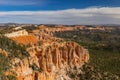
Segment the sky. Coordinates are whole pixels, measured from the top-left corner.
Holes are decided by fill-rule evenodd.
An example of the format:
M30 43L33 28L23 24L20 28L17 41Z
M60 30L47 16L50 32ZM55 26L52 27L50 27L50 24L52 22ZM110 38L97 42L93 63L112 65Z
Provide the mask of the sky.
M44 24L120 24L120 0L0 0L0 23L27 23Z

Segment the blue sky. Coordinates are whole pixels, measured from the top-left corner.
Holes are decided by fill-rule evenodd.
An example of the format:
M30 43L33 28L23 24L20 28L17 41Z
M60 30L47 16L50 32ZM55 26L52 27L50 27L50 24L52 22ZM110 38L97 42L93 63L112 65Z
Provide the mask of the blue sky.
M32 23L55 24L120 24L120 0L0 0L0 23L14 22L19 23Z

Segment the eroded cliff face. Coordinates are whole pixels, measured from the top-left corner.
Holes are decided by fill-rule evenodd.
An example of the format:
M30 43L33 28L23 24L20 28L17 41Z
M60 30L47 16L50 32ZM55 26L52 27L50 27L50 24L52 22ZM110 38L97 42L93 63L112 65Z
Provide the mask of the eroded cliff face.
M52 45L39 47L40 48L36 47L33 47L28 49L28 50L30 53L30 57L25 59L22 59L24 60L19 62L17 67L12 70L15 71L16 71L18 78L17 76L17 80L61 80L68 79L66 80L70 79L68 75L67 76L67 71L69 71L69 70L74 68L75 67L80 68L84 63L88 62L89 58L89 56L88 51L79 45L73 42L65 42L61 43L53 43Z
M47 32L46 28L43 29L43 28L37 31L33 31L33 33L36 37L38 40L43 42L43 45L39 46L34 45L31 47L27 48L28 53L29 51L30 56L25 58L25 59L20 60L18 59L14 59L12 60L12 64L15 65L11 70L17 74L17 80L72 80L68 75L68 71L75 68L79 68L84 64L89 61L89 54L88 50L84 48L78 44L74 42L69 41L65 41L62 39L57 38L52 35L54 31L50 32ZM81 73L81 71L77 71L80 73Z

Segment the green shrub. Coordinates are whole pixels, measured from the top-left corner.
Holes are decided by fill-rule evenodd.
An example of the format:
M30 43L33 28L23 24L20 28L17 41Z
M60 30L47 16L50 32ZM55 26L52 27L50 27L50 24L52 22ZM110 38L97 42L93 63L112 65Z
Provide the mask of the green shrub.
M7 76L8 80L16 80L16 76L12 75L8 75L10 76Z
M70 41L74 41L88 49L90 52L90 64L93 66L97 66L101 69L100 70L109 72L117 75L120 76L120 57L119 59L120 55L120 31L118 28L117 30L107 31L109 30L103 31L98 31L100 30L95 31L85 30L68 31L58 32L54 33L54 36L58 37L63 38L66 40Z
M4 55L5 54L0 53L0 80L6 80L7 78L4 73L6 71L10 68L10 62L9 58Z
M16 57L22 59L26 56L29 56L28 52L26 50L25 46L19 44L15 44L17 43L4 36L0 36L0 48L8 52L9 56L9 58L13 58Z

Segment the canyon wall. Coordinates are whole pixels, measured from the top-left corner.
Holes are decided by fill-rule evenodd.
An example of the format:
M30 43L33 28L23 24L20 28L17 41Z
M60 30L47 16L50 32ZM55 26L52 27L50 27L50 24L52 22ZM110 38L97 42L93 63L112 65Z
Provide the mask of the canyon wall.
M17 80L63 80L67 79L66 80L70 79L71 80L67 74L67 71L76 67L76 68L80 68L84 63L88 62L89 58L89 54L88 51L79 45L73 42L64 42L62 43L53 43L52 45L41 47L42 48L37 47L33 47L28 49L28 50L30 54L30 56L27 60L27 58L22 61L20 61L18 67L14 68L13 71L16 71L18 78L17 76Z
M29 43L36 43L38 39L38 41L44 43L41 45L32 45L31 47L27 48L27 50L29 53L31 55L21 60L19 59L15 59L15 57L12 61L12 64L15 65L11 70L17 74L17 80L73 80L68 76L68 72L72 69L76 68L80 68L83 65L89 61L89 54L88 50L84 48L78 44L74 42L70 41L66 41L62 39L54 37L53 34L53 33L57 31L61 31L66 30L66 28L64 29L63 27L59 27L59 29L55 28L50 28L42 26L38 30L34 30L31 34L35 36L31 38L29 35L29 34L26 36L21 36L11 37L11 39L17 42L25 45ZM67 31L68 30L72 30L71 28L67 28ZM81 73L81 71L79 71L77 72Z

